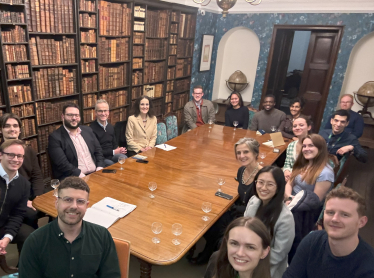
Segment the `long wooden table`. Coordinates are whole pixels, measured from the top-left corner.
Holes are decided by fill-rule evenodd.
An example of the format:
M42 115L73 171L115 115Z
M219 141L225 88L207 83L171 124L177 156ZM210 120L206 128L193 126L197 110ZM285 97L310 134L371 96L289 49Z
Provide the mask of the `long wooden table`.
M129 240L131 244L131 254L139 258L141 262L141 278L151 277L151 265L168 265L179 261L214 223L238 198L237 189L238 184L235 179L239 166L234 155L234 144L242 137L254 137L261 143L270 139L270 135L257 136L253 131L238 129L216 125L209 126L204 125L166 142L178 148L169 152L156 148L142 154L147 156L148 164L136 163L135 159L130 158L125 161L124 170L118 170L121 166L117 163L107 168L117 170L116 174L96 172L85 178L91 189L90 200L90 206L107 196L138 206L135 210L111 226L109 230L113 237ZM33 202L34 207L56 218L57 214L54 205L53 191L36 198ZM280 153L274 153L272 148L265 146L261 144L260 151L266 152L265 165L271 165L286 148L288 144L279 148ZM227 181L222 187L222 192L235 196L231 201L214 196L218 186L217 177L224 177ZM171 227L175 222L183 225L183 233L178 237L181 243L177 246L173 245ZM159 244L152 243L151 239L155 236L150 229L153 222L161 222L163 226L162 233L157 236L162 240ZM203 202L212 202L212 210L208 215L211 219L206 222L200 218L205 214L201 208ZM156 198L150 199L148 185L151 181L157 183L157 188L153 193Z

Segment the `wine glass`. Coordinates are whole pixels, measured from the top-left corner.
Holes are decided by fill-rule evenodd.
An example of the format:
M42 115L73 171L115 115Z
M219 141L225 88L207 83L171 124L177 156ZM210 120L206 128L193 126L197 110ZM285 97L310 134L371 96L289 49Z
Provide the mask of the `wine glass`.
M125 162L125 158L124 157L120 157L118 160L118 162L119 162L121 166L120 169L118 170L124 170L124 168L122 166Z
M271 131L274 132L277 130L276 126L271 126Z
M260 152L259 155L262 160L265 158L266 158L266 153L264 152ZM264 165L264 162L262 161L259 163L262 165Z
M57 179L52 179L51 182L51 186L54 190L54 192L53 196L58 197L58 194L57 189L60 184L60 181Z
M181 233L182 235L182 225L178 223L176 223L172 225L172 233L176 236L180 235ZM172 240L172 243L175 245L179 245L180 243L180 241L176 238Z
M217 181L219 185L219 187L218 192L222 192L222 189L221 188L224 183L225 185L225 179L220 177L216 179L218 180Z
M211 124L212 125L213 124L213 120L209 119L208 124L209 124L209 128L212 128Z
M233 121L234 129L235 131L236 129L237 125L238 127L239 122L237 121Z
M212 204L208 202L203 202L202 206L202 210L206 213L209 213L210 212L212 208ZM207 221L210 219L208 216L204 215L202 218L202 220Z
M157 183L155 182L149 182L149 183L148 187L151 192L154 192L152 191L156 190L157 186ZM148 196L151 198L155 198L155 197L152 193Z
M158 233L159 235L162 231L162 224L158 222L153 222L151 228L153 233L157 235ZM157 237L153 237L152 240L152 242L156 244L160 243L160 239Z

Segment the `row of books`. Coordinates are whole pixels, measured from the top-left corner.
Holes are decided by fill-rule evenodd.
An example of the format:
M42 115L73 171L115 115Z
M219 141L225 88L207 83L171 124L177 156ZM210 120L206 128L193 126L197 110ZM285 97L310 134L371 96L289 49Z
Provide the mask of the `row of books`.
M127 4L112 3L107 1L100 0L99 3L100 18L99 31L99 35L122 36L129 36L131 33L131 15L132 13L131 6L128 7Z
M0 3L3 3L12 4L10 5L15 4L23 4L23 0L1 0Z
M38 148L37 139L35 138L31 138L33 139L25 140L25 144L30 147L36 152L34 153L38 153Z
M99 88L102 90L120 87L127 85L127 65L120 65L116 67L107 67L99 66Z
M103 99L107 101L111 110L112 109L122 106L123 106L127 104L128 95L128 91L126 90L121 90L119 91L107 92L103 94L101 94L100 99Z
M194 45L193 40L179 40L178 45L177 52L177 56L179 57L183 57L192 56L193 54Z
M96 8L95 1L83 0L79 0L79 8L80 10L89 11L95 12L96 10Z
M165 59L167 54L167 40L159 39L146 39L145 55L145 59L147 60L156 59Z
M177 110L184 107L185 105L189 100L189 94L188 92L186 93L178 94L174 95L173 104L173 109L176 110Z
M176 23L172 23L170 27L170 33L173 34L177 34L178 32L178 24Z
M83 77L82 80L81 84L82 88L81 87L82 93L85 93L94 92L98 91L97 82L97 75L91 75L93 76Z
M143 56L143 52L144 48L142 45L134 45L133 48L133 55L134 57L139 56Z
M138 44L143 44L144 42L145 35L144 33L134 32L133 37L133 43Z
M134 21L134 31L144 31L144 22L140 21Z
M143 72L141 71L134 71L132 74L132 85L142 85L143 83Z
M176 55L177 53L177 45L170 45L169 48L169 55Z
M7 28L2 27L5 29L1 31L1 35L3 43L13 43L26 42L26 33L25 28L21 27L23 26L16 26L10 27L8 31Z
M154 82L163 81L164 80L164 76L166 65L165 61L161 62L156 62L158 63L150 62L145 62L144 73L144 83L150 83Z
M100 62L112 62L125 61L129 60L129 38L124 38L108 39L101 37L99 41L100 45L99 46L99 56Z
M156 116L162 115L163 113L162 111L163 101L162 99L152 100L153 108L154 112Z
M78 26L83 27L96 28L96 15L91 15L87 13L82 13L84 14L79 14L79 19L80 25Z
M91 108L93 109L87 109L83 110L83 119L85 123L89 123L95 120L96 116L95 109Z
M32 65L41 65L64 64L71 64L76 62L75 51L75 46L74 38L70 38L62 35L62 39L43 39L38 36L30 38L31 56L31 61Z
M170 44L177 44L177 35L175 34L170 34L169 41Z
M82 45L80 47L81 58L96 58L97 56L97 50L96 46Z
M41 166L42 174L44 179L49 178L51 177L51 173L50 164L48 160L48 155L45 153L40 155Z
M81 60L81 69L82 73L86 73L95 72L96 70L96 60Z
M40 147L40 152L45 151L48 145L48 138L49 134L50 134L61 126L61 124L52 124L54 125L50 125L38 127L38 135ZM61 112L60 113L61 115Z
M24 104L20 106L15 106L11 107L11 112L19 116L20 117L24 117L31 116L35 115L34 109L34 105L32 104Z
M165 103L170 102L172 102L172 92L167 92L165 95Z
M77 93L77 88L76 84L77 80L77 73L76 69L64 69L60 67L54 68L49 68L37 70L33 71L34 94L37 99L42 99L61 96L69 95Z
M174 81L172 80L168 81L167 82L167 87L166 91L173 91L174 89Z
M190 89L190 79L188 78L184 79L183 79L175 81L175 91L178 92L186 91Z
M165 106L165 114L172 112L172 103L166 103Z
M112 110L109 118L109 122L114 126L116 122L123 121L127 120L128 115L128 111L127 107L123 107L118 109Z
M138 69L143 67L143 58L133 58L133 69Z
M182 109L180 110L175 111L175 113L177 117L177 123L178 127L182 127L184 123L184 110Z
M168 37L169 18L170 12L171 11L165 10L161 10L155 11L149 10L147 11L146 32L148 37L153 37L164 38Z
M187 58L189 59L179 59L177 60L176 71L176 78L187 76L191 74L192 58Z
M8 64L6 65L7 71L7 78L10 80L17 79L28 78L30 77L29 70L29 66L27 65L14 65Z
M36 119L31 118L29 119L25 119L21 120L22 125L22 129L23 135L24 137L28 137L34 135L36 135L35 120Z
M86 108L95 106L97 99L97 95L95 94L86 94L88 95L83 95L83 107Z
M142 88L142 86L136 86L138 87L134 87L133 86L132 91L131 99L134 100L140 97L140 95L141 97L143 93Z
M176 78L175 77L175 67L170 67L169 69L168 67L167 74L167 78L168 80Z
M168 59L168 65L170 66L171 65L175 65L176 63L176 61L177 57L175 56L169 56Z
M36 107L37 119L38 125L50 123L60 121L61 119L62 109L65 104L73 102L74 103L78 104L78 100L71 100L67 101L53 103L51 102L37 102L35 103Z
M20 103L31 102L32 100L31 90L30 85L15 85L13 86L8 86L8 92L9 100L11 105L15 105Z
M25 23L25 20L23 12L15 12L3 9L0 9L0 23Z
M195 27L196 23L195 16L191 14L181 14L179 20L179 37L182 38L194 38L195 34Z
M4 62L16 61L20 62L28 60L27 55L26 46L24 45L4 45L3 48Z
M52 33L74 33L74 29L73 18L74 14L73 9L73 0L29 0L29 2L25 4L28 21L29 31L33 32Z
M171 21L176 22L180 21L179 20L180 12L174 11L173 11L171 15Z
M81 42L84 43L96 43L96 31L94 30L89 30L87 31L82 31L80 32L81 38Z
M163 84L156 84L154 85L145 85L143 90L143 94L151 98L155 98L160 97L164 94L162 93L163 89Z
M141 18L145 18L145 8L143 8L140 6L134 6L134 16L137 17Z

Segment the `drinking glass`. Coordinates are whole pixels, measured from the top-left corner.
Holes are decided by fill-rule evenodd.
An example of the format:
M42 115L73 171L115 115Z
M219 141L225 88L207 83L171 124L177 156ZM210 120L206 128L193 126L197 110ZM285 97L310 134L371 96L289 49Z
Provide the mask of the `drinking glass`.
M161 233L162 231L162 224L158 222L153 222L151 228L152 228L152 232L157 235ZM153 237L152 240L152 242L156 244L160 243L160 239L157 237Z
M213 124L213 120L210 119L208 122L209 126L209 128L212 128L211 124L212 125Z
M236 130L236 126L238 126L239 122L238 121L234 121L233 123L234 127L234 130Z
M264 152L260 152L260 154L259 155L262 160L265 158L266 158L266 153ZM264 162L262 161L259 163L262 165L264 165Z
M180 235L181 233L182 235L182 225L178 223L176 223L172 225L172 233L176 236ZM172 243L175 245L179 245L180 243L180 241L176 238L172 240Z
M151 192L154 192L152 191L156 190L157 186L157 183L155 182L149 182L149 183L148 187ZM152 193L148 196L151 198L155 198L155 197Z
M125 158L124 157L120 157L118 160L118 162L119 162L121 166L120 169L118 170L124 170L124 168L122 166L125 162Z
M60 181L57 179L52 179L51 182L51 186L54 190L54 192L53 196L58 197L58 191L57 189L60 184Z
M220 177L216 179L218 180L217 181L219 185L219 187L218 192L222 192L222 189L221 188L224 183L225 185L225 179Z
M276 126L271 126L271 131L274 132L277 130Z
M212 204L208 202L203 202L202 206L202 210L206 213L209 213L210 212L212 208ZM208 216L204 215L202 218L202 220L207 221L210 219Z

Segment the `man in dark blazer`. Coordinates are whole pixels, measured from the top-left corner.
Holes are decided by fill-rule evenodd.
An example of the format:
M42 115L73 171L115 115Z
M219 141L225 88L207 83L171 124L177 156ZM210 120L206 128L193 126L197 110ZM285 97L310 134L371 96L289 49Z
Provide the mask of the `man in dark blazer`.
M61 180L69 176L76 176L83 177L95 171L101 170L104 166L104 159L100 145L91 128L84 126L79 126L80 120L79 107L74 103L68 103L63 107L62 116L63 125L51 134L49 136L48 149L52 170L53 177Z

